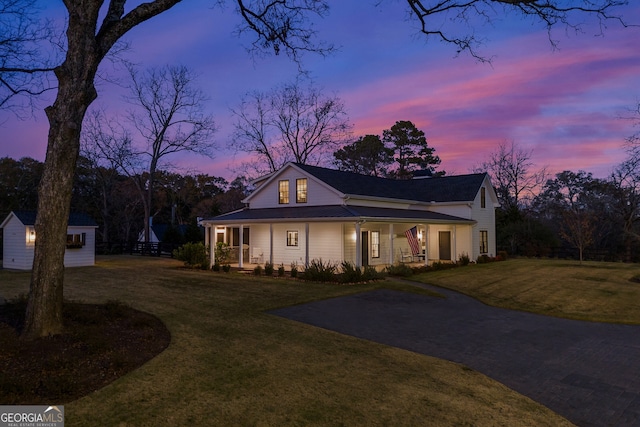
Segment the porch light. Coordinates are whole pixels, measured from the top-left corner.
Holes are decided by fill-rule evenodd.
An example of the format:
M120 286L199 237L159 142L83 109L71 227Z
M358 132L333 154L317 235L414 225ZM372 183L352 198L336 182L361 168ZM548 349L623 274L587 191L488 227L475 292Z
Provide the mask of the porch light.
M36 236L35 235L35 230L32 228L28 228L26 239L27 243L34 243L35 241Z

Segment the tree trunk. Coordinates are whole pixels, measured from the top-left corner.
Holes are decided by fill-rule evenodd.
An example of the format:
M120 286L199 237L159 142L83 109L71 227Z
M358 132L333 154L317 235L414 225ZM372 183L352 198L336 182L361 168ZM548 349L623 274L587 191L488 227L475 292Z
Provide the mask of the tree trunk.
M93 82L101 57L92 30L92 26L85 21L98 12L86 9L80 14L72 15L67 32L69 46L65 60L55 71L58 82L58 92L54 105L45 108L50 126L44 169L38 192L38 208L35 226L36 237L33 268L23 336L30 338L59 334L63 330L62 307L63 301L64 255L66 247L66 237L75 169L80 147L80 133L84 116L88 107L97 96Z

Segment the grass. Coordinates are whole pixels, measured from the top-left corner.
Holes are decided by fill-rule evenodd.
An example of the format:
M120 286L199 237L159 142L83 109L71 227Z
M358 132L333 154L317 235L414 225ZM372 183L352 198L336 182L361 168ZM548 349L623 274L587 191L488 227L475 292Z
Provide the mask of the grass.
M633 324L640 324L640 283L631 280L640 274L640 266L636 264L585 262L581 265L577 262L558 260L543 260L513 259L505 262L471 265L466 267L417 275L411 279L455 290L471 296L489 305L572 319L591 321Z
M265 310L384 287L421 292L412 286L390 282L341 286L233 274L225 274L179 269L180 263L171 260L122 256L100 258L96 267L66 270L65 297L90 304L117 301L159 317L171 331L171 343L165 351L141 367L93 393L65 405L66 426L95 426L232 425L237 426L332 425L526 426L554 426L571 425L566 420L533 401L482 375L461 365L347 336L266 314ZM7 300L28 291L29 274L0 270L0 291Z

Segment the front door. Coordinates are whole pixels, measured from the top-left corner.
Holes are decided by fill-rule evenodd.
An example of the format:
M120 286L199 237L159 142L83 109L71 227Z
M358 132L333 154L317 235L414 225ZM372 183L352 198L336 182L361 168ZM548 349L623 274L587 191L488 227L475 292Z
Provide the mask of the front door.
M439 231L439 260L451 260L451 231Z
M368 237L368 231L362 231L361 236L361 244L362 262L362 266L368 266L369 254L369 249L368 251L369 246Z

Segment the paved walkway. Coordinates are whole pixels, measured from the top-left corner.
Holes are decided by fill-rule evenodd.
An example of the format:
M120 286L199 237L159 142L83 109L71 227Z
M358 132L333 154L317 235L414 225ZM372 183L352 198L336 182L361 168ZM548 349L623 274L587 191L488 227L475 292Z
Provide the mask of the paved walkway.
M388 290L379 290L275 310L270 313L353 336L464 364L541 403L579 426L640 426L640 326L634 326L583 322L549 317L487 306L462 294L433 287L448 298L439 298Z

